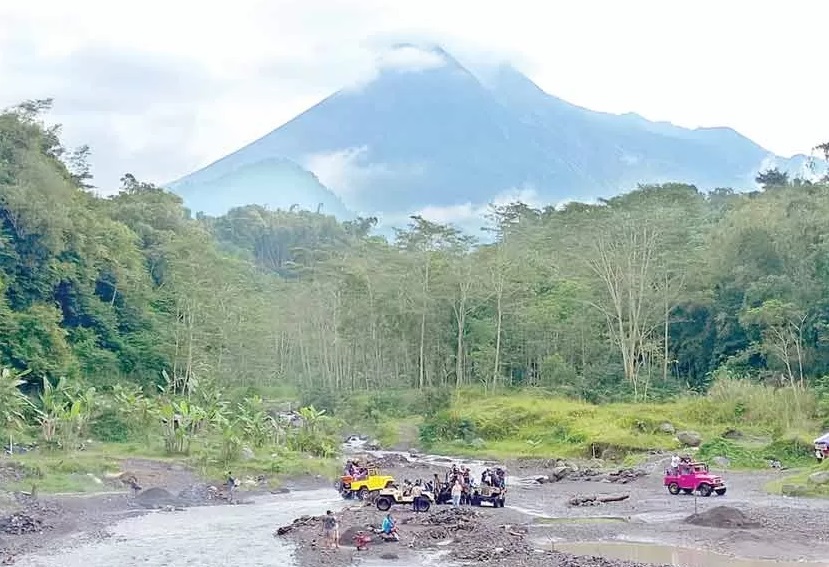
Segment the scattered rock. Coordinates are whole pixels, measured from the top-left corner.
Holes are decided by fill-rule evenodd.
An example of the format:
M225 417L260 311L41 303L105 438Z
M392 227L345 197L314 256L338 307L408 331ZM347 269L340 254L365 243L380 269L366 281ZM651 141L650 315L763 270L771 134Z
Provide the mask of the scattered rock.
M18 512L4 518L0 518L0 533L11 535L20 535L32 533L40 533L47 527L42 520L25 513Z
M306 515L295 519L291 524L280 527L276 530L275 535L280 536L286 535L298 528L318 525L321 521L321 517L311 516Z
M604 495L578 496L571 498L568 502L570 506L593 506L602 504L627 500L631 496L628 494L608 494Z
M572 467L564 465L566 466L558 466L552 469L551 474L553 478L557 481L559 481L565 478L575 471L573 469Z
M690 524L699 526L730 529L737 528L743 529L760 527L760 523L752 521L742 512L735 508L727 506L718 506L708 510L685 518L684 522Z
M681 431L676 434L678 440L684 445L690 447L696 447L700 446L702 442L702 438L699 433L692 431Z
M738 430L734 429L728 429L721 434L722 439L734 440L738 440L744 437L743 433Z
M660 432L673 435L676 431L674 425L669 422L665 422L661 424L660 424L659 428L658 428Z

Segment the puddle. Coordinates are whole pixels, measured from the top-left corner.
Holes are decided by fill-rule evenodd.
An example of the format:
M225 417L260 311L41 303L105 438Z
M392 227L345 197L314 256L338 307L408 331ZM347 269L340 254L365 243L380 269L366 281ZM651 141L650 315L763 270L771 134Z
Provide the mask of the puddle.
M736 558L703 550L648 544L626 543L555 543L555 550L578 555L593 555L613 559L632 561L647 563L672 565L678 567L829 567L829 562L802 562Z

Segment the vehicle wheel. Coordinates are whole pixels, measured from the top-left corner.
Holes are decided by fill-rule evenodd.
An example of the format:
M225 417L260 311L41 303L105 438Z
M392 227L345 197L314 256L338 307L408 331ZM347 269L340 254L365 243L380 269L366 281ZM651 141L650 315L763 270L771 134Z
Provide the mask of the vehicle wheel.
M668 486L668 490L670 494L674 495L678 495L680 491L679 485L676 483L670 483Z
M416 511L421 512L427 512L430 508L430 503L428 500L422 499L418 501L418 506Z
M708 497L712 494L713 490L712 486L706 483L703 483L699 485L698 490L700 495L704 497Z
M368 488L364 486L364 487L359 488L361 489L357 492L357 497L361 500L365 500L369 497L369 492Z
M685 488L687 489L682 489L682 492L689 495L693 493L693 490L691 489L689 489Z
M480 497L474 496L473 495L471 502L472 505L475 506L479 506L481 505L481 501Z
M353 499L354 495L353 491L347 490L341 490L341 495L344 499L349 500Z
M392 502L390 498L382 496L377 499L376 504L377 509L381 511L387 511L391 508Z
M719 488L721 489L716 489L715 491L718 496L722 496L726 494L726 488Z

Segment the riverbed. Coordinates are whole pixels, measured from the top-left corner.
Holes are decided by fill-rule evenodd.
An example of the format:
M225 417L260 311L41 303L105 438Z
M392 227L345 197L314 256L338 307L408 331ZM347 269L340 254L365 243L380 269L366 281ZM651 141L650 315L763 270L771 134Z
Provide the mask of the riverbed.
M640 565L648 563L694 567L791 567L829 567L829 540L825 525L829 501L766 495L762 486L779 472L742 473L723 471L730 490L725 497L670 496L661 484L658 462L649 474L625 484L571 480L536 484L518 482L520 475L532 476L546 472L542 469L511 470L507 508L487 511L493 524L521 525L536 548L607 557L604 562L555 563L562 565ZM354 557L366 566L395 565L402 567L451 564L445 559L436 560L435 550L412 550L401 544L387 544L390 559L354 553L352 548L326 554L304 549L298 554L293 539L273 537L275 529L301 516L321 515L328 509L340 511L347 506L334 489L298 487L292 493L260 495L243 504L149 511L133 517L112 517L103 528L92 533L57 534L43 533L51 542L47 549L17 556L14 565L26 567L197 566L328 566L351 563ZM721 506L736 508L757 523L750 529L697 526L683 522L687 516ZM398 478L427 478L453 462L443 457L418 457L409 464L403 463L391 471ZM624 493L627 499L592 507L573 507L567 503L574 495ZM360 512L360 522L379 523L383 515L369 506ZM481 462L468 462L475 473L486 464ZM347 520L351 511L340 515Z

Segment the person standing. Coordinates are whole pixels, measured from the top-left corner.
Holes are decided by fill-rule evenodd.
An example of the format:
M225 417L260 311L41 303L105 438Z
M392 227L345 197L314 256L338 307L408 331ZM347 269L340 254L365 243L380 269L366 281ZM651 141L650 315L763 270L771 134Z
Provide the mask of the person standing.
M413 510L417 513L421 511L422 489L421 482L418 478L411 490L411 493L413 497Z
M336 518L331 510L328 510L325 517L323 519L323 527L324 537L328 543L333 548L339 548L339 542L338 523Z
M452 500L453 506L456 507L460 506L460 503L463 490L460 480L456 479L454 484L451 490Z
M233 502L233 497L237 484L237 480L233 476L231 471L227 471L226 475L227 477L226 481L226 485L228 496L228 502L232 504Z

